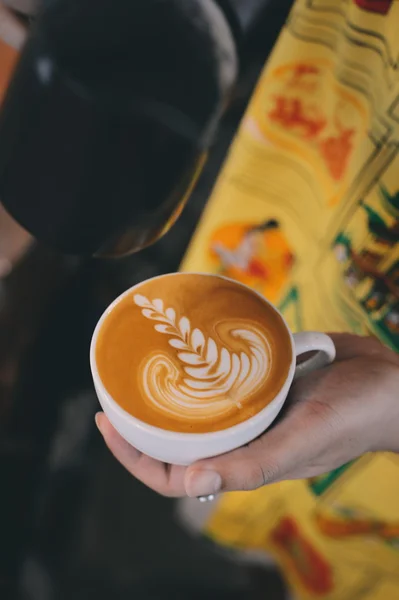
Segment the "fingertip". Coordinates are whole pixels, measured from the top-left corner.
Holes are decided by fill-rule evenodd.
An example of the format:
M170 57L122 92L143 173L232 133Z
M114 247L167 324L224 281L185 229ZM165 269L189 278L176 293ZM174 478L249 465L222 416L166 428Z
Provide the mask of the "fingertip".
M115 429L104 412L98 412L95 416L95 422L98 429L102 436L107 439L117 433Z
M223 483L221 475L216 470L205 469L196 467L187 471L184 482L186 493L190 498L204 497L218 494L222 489Z
M111 423L106 415L102 412L98 412L95 416L95 422L98 429L107 444L115 443L121 439L119 433L115 429Z
M100 433L104 436L104 425L105 425L104 421L106 418L104 413L102 412L98 412L95 416L95 422L98 429Z
M141 453L124 439L113 426L106 415L102 412L100 412L95 415L95 421L100 433L103 437L106 445L111 452L127 469L131 471L132 465L141 457Z

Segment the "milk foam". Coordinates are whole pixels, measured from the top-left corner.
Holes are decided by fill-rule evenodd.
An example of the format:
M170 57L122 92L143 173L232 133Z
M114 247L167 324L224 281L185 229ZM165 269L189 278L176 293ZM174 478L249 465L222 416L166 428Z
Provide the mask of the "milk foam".
M153 326L157 332L170 338L168 342L174 352L167 354L163 352L156 352L144 360L139 371L139 378L142 389L148 401L159 411L172 417L185 420L219 417L230 412L233 407L241 408L264 384L268 378L271 367L271 349L267 338L260 326L246 320L232 319L223 322L224 333L247 350L237 352L206 335L185 316L178 318L175 309L166 307L161 299L150 300L142 295L134 295L134 303L141 309L143 317L157 323Z

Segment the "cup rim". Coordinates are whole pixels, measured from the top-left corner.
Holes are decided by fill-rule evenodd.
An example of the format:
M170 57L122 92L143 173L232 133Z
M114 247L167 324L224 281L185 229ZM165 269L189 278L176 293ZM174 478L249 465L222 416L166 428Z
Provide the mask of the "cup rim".
M279 310L259 292L242 283L218 274L195 272L172 272L155 276L142 281L131 287L121 294L109 305L100 318L95 328L90 345L90 365L95 386L100 388L101 392L114 412L121 418L130 423L133 427L149 434L153 437L157 437L164 440L173 441L183 440L189 442L222 440L249 428L257 423L275 402L279 400L286 389L290 389L295 375L296 359L294 337L285 319ZM122 301L144 283L175 276L202 276L220 279L235 284L256 295L275 312L279 315L289 335L292 355L288 376L275 396L263 409L248 419L226 429L211 432L197 433L176 432L160 428L145 422L132 415L122 408L112 397L107 390L100 376L95 355L97 342L100 331L107 318L116 307Z

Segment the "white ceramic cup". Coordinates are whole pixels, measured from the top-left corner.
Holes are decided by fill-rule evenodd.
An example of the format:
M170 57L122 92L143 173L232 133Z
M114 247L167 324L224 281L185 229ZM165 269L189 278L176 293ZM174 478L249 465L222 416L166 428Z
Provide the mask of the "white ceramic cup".
M217 432L193 434L167 431L147 424L132 416L119 406L107 391L101 380L96 363L96 346L99 332L110 313L125 297L139 292L142 282L127 291L114 301L101 318L95 330L92 340L90 352L91 368L96 392L103 410L114 427L124 439L141 452L164 463L187 466L197 461L223 454L238 448L257 438L273 423L283 406L294 379L307 374L312 371L326 366L335 360L336 353L334 343L326 334L310 332L293 335L282 317L288 332L292 351L291 363L286 381L274 399L257 414L246 421L225 430ZM310 352L317 352L311 358L297 365L297 357ZM242 284L232 281L235 285L246 288L251 295L255 292ZM280 314L264 297L258 294L262 300ZM179 273L161 276L166 277L179 276ZM215 274L208 277L220 277Z

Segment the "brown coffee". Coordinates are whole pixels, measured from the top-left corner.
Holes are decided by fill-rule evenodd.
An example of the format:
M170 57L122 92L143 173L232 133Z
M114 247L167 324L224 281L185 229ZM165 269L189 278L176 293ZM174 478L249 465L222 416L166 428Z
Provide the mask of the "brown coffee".
M255 293L232 281L213 276L185 274L174 274L145 282L123 297L110 312L100 329L96 349L96 359L100 377L109 394L127 412L150 425L177 432L203 433L223 430L249 419L273 400L287 379L292 357L292 348L289 334L281 317Z

